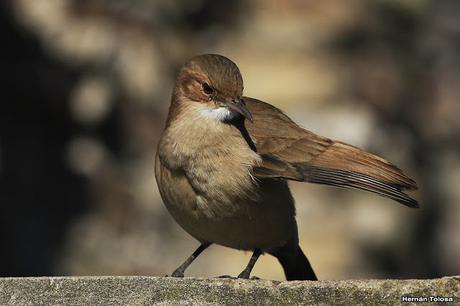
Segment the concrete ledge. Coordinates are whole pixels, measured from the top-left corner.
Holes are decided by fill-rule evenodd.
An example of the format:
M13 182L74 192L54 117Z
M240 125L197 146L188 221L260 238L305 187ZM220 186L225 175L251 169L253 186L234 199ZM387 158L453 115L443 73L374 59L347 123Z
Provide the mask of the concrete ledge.
M402 301L402 296L415 298L426 297L429 301L423 305L430 305L430 297L441 297L454 299L445 305L452 305L460 303L460 276L428 280L362 280L303 282L280 282L261 280L216 279L186 278L182 279L157 277L109 277L53 277L31 278L0 278L0 305L167 305L171 304L180 305L202 305L229 304L252 305L256 304L275 305L308 304L353 305L411 304Z

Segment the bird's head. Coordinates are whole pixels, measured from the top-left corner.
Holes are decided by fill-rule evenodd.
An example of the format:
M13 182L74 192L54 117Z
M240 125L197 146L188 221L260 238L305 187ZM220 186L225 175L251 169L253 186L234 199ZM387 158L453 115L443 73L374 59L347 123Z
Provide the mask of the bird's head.
M225 122L242 116L252 122L252 116L250 112L247 108L242 98L243 92L243 82L241 74L237 66L229 59L220 55L206 54L194 57L189 61L180 69L176 85L176 90L175 94L179 96L189 103L199 103L200 108L200 113L204 116Z

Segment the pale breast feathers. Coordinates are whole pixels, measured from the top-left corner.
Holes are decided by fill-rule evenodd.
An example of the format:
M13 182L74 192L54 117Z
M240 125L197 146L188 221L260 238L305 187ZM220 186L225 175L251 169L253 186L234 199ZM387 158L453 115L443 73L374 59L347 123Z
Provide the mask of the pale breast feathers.
M262 162L260 156L250 148L237 128L231 125L220 122L208 114L203 114L201 109L193 104L187 110L187 115L171 124L166 131L159 149L160 160L168 167L180 169L188 179L199 198L199 202L206 206L206 201L216 201L229 204L240 198L251 198L256 197L253 186L257 183L252 174L252 168Z

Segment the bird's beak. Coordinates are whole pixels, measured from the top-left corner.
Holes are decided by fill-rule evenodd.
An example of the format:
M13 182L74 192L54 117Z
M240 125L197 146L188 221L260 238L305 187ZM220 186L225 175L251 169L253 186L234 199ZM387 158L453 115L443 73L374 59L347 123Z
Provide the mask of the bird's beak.
M244 99L232 99L225 102L226 107L239 113L251 122L253 122L252 114L251 113L246 106L246 105L243 100Z

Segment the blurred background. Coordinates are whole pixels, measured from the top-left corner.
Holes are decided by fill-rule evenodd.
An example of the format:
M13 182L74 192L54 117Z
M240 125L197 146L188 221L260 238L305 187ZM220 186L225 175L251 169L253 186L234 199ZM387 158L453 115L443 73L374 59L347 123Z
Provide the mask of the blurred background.
M375 0L288 1L136 0L18 0L1 2L0 25L0 246L0 276L68 275L164 275L173 271L199 244L176 224L163 206L154 177L154 155L168 109L170 95L177 69L192 56L203 53L222 53L238 64L244 77L246 95L259 98L280 107L305 128L326 136L353 144L380 155L398 165L417 181L420 189L412 194L421 204L420 210L411 209L372 194L297 183L291 185L297 204L301 245L321 279L374 278L429 278L460 273L460 0L417 1ZM238 275L249 260L250 254L213 245L188 270L188 276ZM266 255L257 264L253 274L263 278L283 280L285 276L276 260Z

